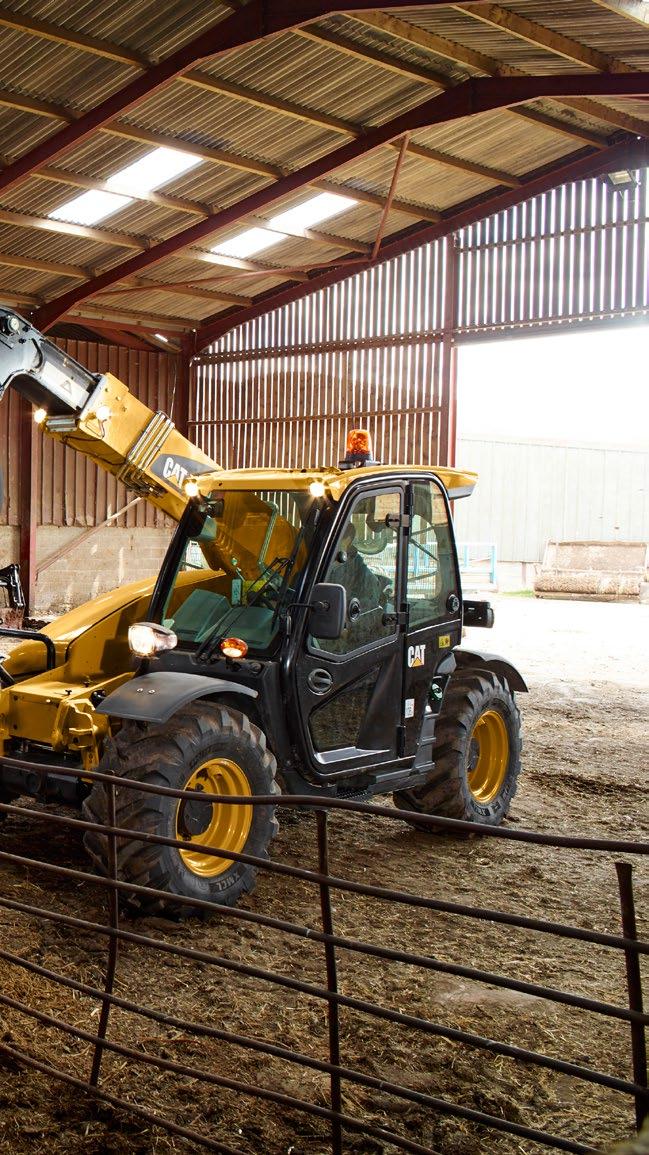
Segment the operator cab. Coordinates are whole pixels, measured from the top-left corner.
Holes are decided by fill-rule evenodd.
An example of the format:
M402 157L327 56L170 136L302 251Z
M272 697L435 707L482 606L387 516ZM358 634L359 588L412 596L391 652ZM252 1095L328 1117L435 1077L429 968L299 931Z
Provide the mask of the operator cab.
M225 641L239 640L241 653L228 656L268 656L275 648L310 551L321 505L307 489L262 487L241 489L221 486L193 502L184 516L169 551L151 607L151 616L173 635L156 634L158 645L142 632L143 626L132 627L131 642L142 656L177 645L205 663L226 652Z
M300 763L311 782L330 782L363 772L377 774L411 765L418 751L427 764L420 740L428 718L436 713L454 663L451 650L460 642L462 626L460 581L445 479L457 494L470 491L475 477L447 470L382 465L375 460L367 431L351 432L345 456L336 470L237 471L200 479L189 507L178 528L162 568L146 621L130 628L130 645L139 656L155 661L146 669L182 671L238 678L256 690L272 746L300 748ZM267 701L271 678L260 679L269 666L274 667L273 702ZM295 703L286 716L282 701ZM283 741L276 733L282 715Z

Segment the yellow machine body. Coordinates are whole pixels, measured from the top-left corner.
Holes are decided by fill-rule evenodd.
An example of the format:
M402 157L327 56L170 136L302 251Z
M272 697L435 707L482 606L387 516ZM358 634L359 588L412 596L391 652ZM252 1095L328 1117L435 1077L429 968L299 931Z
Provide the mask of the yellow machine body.
M0 690L0 756L8 739L20 739L49 746L54 752L79 754L85 769L93 769L98 764L109 729L109 718L95 712L92 696L109 693L133 676L136 663L128 648L128 627L145 617L154 584L154 577L113 590L68 612L41 631L53 640L56 652L56 666L47 671L45 646L40 642L28 639L15 647L3 665L16 684ZM202 492L249 491L261 489L307 489L315 483L322 483L333 499L339 500L358 470L333 470L322 471L272 470L209 471L199 480ZM476 475L449 469L421 470L439 476L451 493L466 492L475 485ZM179 519L187 503L187 496L168 493L150 499ZM255 541L254 509L247 510L245 498L241 502L244 529L251 544L250 558L259 557ZM94 433L85 441L83 430L67 440L100 462L99 448ZM205 580L202 572L179 575L178 588ZM227 569L227 541L214 559L214 569ZM117 466L116 435L102 463ZM366 476L394 473L394 467L370 467L362 470ZM254 580L258 575L253 566L246 576ZM238 548L240 564L247 568ZM281 552L279 539L275 550Z
M128 647L128 627L145 616L155 580L151 578L126 585L84 604L61 616L41 631L55 643L56 667L46 670L46 652L43 643L33 640L24 641L15 647L4 663L4 668L15 680L15 684L0 690L0 755L7 739L21 739L46 745L56 752L78 753L85 769L93 769L99 761L103 743L108 734L108 717L95 713L91 695L107 694L132 677L137 663ZM204 573L188 572L179 576L178 589L204 580Z
M223 470L177 430L165 413L154 413L112 374L94 375L52 343L16 313L0 306L0 398L10 386L36 407L42 431L87 457L178 522L193 495L238 491L240 500L228 503L229 512L206 556L214 574L227 574L236 552L237 572L253 584L260 576L260 558L284 555L290 548L290 526L279 516L270 541L264 541L264 527L253 490L300 489L325 493L337 503L358 474L379 478L400 469L371 463L353 468L314 470ZM144 618L154 585L154 578L123 587L76 608L42 630L55 644L55 662L48 670L45 645L35 640L20 641L3 663L13 682L0 688L0 757L9 740L46 746L55 752L79 755L85 770L97 766L109 725L107 716L95 713L95 703L131 677L136 664L128 645L128 626ZM477 476L448 468L422 469L442 480L451 498L470 493ZM202 580L204 575L189 572L179 576L178 588Z

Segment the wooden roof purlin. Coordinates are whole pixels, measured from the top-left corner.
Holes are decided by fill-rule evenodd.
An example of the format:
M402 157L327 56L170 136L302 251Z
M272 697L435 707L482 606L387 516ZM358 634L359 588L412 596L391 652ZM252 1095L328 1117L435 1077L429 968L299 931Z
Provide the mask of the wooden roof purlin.
M503 3L394 0L383 8L370 0L351 0L345 6L321 0L196 0L171 21L148 0L118 0L102 16L52 0L46 21L28 1L19 12L0 7L0 36L8 39L0 85L0 130L5 132L7 162L0 172L0 267L13 295L43 328L64 320L151 341L156 330L176 343L183 334L199 344L249 316L368 266L404 244L411 246L507 199L524 200L541 181L565 180L570 172L604 171L626 145L636 157L649 137L649 5L631 0L508 0ZM196 166L152 189L115 185L114 175L159 146L184 150L196 157ZM323 191L339 192L355 204L319 224L274 229L273 218ZM124 195L124 205L94 224L69 223L52 216L64 201L85 190ZM211 251L250 229L275 230L274 243L258 253L221 256Z

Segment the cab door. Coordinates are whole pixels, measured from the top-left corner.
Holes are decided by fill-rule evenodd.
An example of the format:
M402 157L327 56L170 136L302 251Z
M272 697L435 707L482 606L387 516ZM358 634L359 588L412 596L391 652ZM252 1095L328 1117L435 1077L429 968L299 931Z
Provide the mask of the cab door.
M403 703L404 754L415 755L421 742L432 741L435 717L439 711L445 681L454 667L453 648L460 643L462 627L460 578L448 499L441 485L432 477L411 480L407 493L406 544L404 552L404 599L407 604L407 629L405 644Z
M305 632L294 666L294 686L299 709L294 723L298 729L307 767L317 779L331 778L397 762L401 756L402 695L404 671L405 619L396 609L400 606L405 485L387 484L365 489L349 504L327 550L316 580L343 584L347 594L347 620L341 637L334 640L315 637Z

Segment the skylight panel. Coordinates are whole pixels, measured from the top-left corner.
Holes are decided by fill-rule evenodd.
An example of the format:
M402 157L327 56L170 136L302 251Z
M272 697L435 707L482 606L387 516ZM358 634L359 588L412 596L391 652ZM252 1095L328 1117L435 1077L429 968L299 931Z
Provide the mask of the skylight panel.
M105 182L107 186L133 193L137 196L157 188L201 163L201 158L179 150L162 147L153 150L138 160L117 171ZM111 191L91 190L74 197L50 213L48 217L83 225L94 225L133 202L134 197Z
M132 198L114 193L98 190L90 190L75 197L48 214L50 218L82 225L92 225L96 224L112 214L132 203Z
M286 239L281 235L262 228L254 227L212 248L213 252L220 255L244 259L267 249Z
M274 229L283 230L306 229L322 223L330 218L354 207L357 203L354 199L342 195L326 192L319 194L298 206L276 215L268 223Z
M325 192L317 195L300 205L276 215L268 221L269 228L254 227L223 243L213 247L212 251L221 255L242 259L260 253L290 236L291 231L306 229L318 224L355 206L357 202L349 197Z
M126 189L135 193L147 192L159 187L201 163L201 158L179 150L162 147L154 150L115 173L107 180L107 185Z

